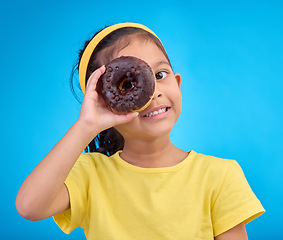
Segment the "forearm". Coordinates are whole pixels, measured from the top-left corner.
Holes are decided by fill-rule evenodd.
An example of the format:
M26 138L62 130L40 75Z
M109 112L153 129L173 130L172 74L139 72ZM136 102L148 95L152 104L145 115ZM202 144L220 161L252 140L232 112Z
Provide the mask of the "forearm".
M31 173L24 182L19 191L16 202L17 208L20 214L28 217L30 216L34 216L41 213L48 212L48 208L51 206L54 200L59 193L60 189L62 189L63 184L69 173L79 156L87 145L99 131L89 131L86 126L79 122L76 122L65 135L46 156Z

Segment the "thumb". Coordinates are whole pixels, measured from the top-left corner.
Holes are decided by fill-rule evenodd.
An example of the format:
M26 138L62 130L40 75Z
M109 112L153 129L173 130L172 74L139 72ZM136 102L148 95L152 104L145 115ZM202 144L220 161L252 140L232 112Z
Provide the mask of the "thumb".
M134 118L138 116L140 114L137 112L132 112L134 113L130 113L123 115L116 115L117 120L118 124L122 124L130 121Z

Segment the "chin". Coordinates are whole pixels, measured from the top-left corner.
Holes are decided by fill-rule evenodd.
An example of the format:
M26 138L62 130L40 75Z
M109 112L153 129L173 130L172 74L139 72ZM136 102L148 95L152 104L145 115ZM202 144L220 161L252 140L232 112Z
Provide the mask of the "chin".
M158 128L154 128L148 129L141 134L144 135L145 135L151 138L158 138L164 136L168 136L171 131L174 128L172 127L167 127L159 126Z

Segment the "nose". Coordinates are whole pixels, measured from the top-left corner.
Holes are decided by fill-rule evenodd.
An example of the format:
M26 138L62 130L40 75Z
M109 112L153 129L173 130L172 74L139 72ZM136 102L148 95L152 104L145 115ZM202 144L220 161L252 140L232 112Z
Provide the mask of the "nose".
M153 99L155 99L160 97L163 95L158 91L160 90L156 89L154 94Z
M159 83L156 81L155 82L155 90L154 94L153 99L156 99L162 96L162 91L161 91Z

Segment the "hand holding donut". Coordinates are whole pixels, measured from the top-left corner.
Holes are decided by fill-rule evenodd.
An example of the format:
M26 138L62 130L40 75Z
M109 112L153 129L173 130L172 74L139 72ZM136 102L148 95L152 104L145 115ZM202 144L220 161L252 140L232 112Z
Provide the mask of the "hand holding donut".
M86 90L81 109L79 119L78 121L84 124L89 127L90 131L100 132L106 129L116 125L124 123L130 121L134 117L138 115L137 113L131 113L123 115L119 115L115 114L109 110L109 108L100 95L98 94L96 85L100 77L105 71L105 66L102 66L92 73L87 83Z

